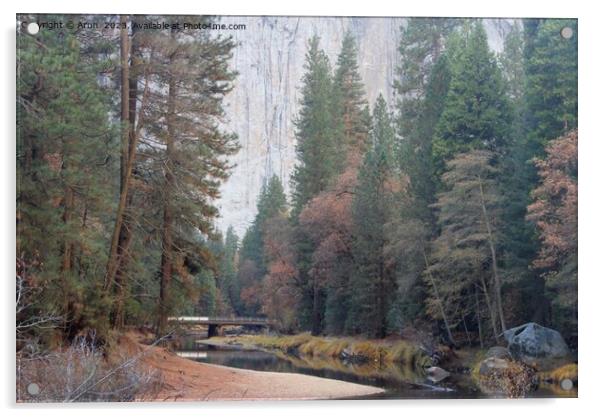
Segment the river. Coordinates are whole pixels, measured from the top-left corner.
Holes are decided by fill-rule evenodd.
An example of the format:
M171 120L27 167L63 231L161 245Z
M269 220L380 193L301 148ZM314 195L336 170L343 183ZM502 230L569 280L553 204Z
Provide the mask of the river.
M369 398L398 399L459 399L492 398L480 390L465 370L457 370L444 380L437 383L430 381L425 373L406 367L396 365L382 366L370 364L353 364L333 359L320 359L294 356L257 350L244 350L233 347L213 346L193 337L181 341L178 355L196 361L236 368L261 371L297 373L385 388L385 393ZM575 397L576 393L564 393L550 387L540 387L528 396L534 398L549 398L561 396Z

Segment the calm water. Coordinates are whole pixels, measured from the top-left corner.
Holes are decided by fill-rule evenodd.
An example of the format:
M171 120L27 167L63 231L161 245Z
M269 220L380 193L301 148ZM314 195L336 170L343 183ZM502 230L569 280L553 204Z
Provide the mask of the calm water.
M369 398L409 399L490 398L476 387L469 375L458 373L453 373L443 381L436 383L431 382L425 375L415 370L398 366L391 366L381 367L370 364L356 365L337 360L308 359L256 350L241 350L229 348L210 346L198 343L193 338L185 341L179 355L196 361L243 369L262 371L298 373L380 387L386 389L385 393ZM539 398L558 397L559 393L555 390L540 388L529 396Z

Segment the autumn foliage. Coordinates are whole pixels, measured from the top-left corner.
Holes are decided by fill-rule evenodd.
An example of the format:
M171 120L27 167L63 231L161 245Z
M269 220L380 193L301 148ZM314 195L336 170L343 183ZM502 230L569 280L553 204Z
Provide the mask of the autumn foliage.
M578 134L576 130L551 142L546 149L547 158L535 160L541 181L540 185L532 191L532 195L534 202L528 206L528 220L535 222L540 232L541 247L538 257L534 260L533 265L538 268L557 268L577 251L577 200L578 195L577 186L577 152Z

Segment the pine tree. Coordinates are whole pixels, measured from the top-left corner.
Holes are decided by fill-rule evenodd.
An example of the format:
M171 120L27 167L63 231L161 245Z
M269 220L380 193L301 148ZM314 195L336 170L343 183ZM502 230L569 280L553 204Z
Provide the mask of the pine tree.
M286 197L283 186L278 176L274 175L261 188L257 204L257 213L251 225L244 236L240 253L241 261L245 260L249 260L254 262L258 269L260 276L264 275L266 270L263 249L266 222L271 218L286 211L287 206Z
M512 116L499 67L493 53L489 50L486 33L480 21L469 26L465 26L459 40L462 44L457 46L451 63L452 76L443 111L437 125L433 147L436 172L443 172L445 163L457 154L476 149L485 149L497 152L504 152L508 144Z
M373 113L373 125L370 137L370 148L365 155L360 171L353 203L353 219L355 240L353 250L355 268L350 286L352 305L347 324L349 330L384 338L387 330L387 316L395 289L395 274L385 257L385 226L396 214L396 194L400 188L399 179L392 154L392 150L395 134L391 118L384 99L381 94L377 99Z
M231 225L227 230L224 245L224 250L220 270L221 272L220 289L226 301L232 309L236 312L240 304L239 293L240 295L240 286L237 277L237 265L238 243L238 237Z
M295 124L297 164L292 175L292 202L291 221L296 225L303 207L314 197L326 189L340 172L345 159L339 157L337 138L341 137L342 129L337 129L333 104L333 82L329 61L324 51L319 48L319 38L315 36L309 40L302 82L300 109ZM297 259L299 271L299 280L303 288L300 312L302 327L311 327L313 334L321 333L324 299L324 292L319 285L319 281L311 278L309 274L312 262L312 255L316 247L310 237L298 226L295 231L297 246Z
M337 161L337 149L334 139L332 99L332 81L330 65L327 57L323 50L319 49L319 38L316 36L310 39L304 68L305 72L302 81L300 109L295 125L296 129L295 134L297 141L296 152L298 161L292 175L292 215L295 220L304 206L312 197L324 190L338 170Z
M496 169L494 156L491 152L483 150L474 150L467 153L460 154L448 163L448 170L442 177L447 190L440 193L435 207L438 211L438 221L441 231L434 243L434 249L430 266L426 272L430 289L429 311L433 317L441 318L441 303L443 303L452 327L464 320L466 316L474 318L479 315L473 302L472 294L477 291L483 294L489 311L492 333L497 340L499 333L498 323L505 331L505 320L501 288L502 275L498 268L500 201L500 196L497 184L498 167Z
M239 280L241 287L241 292L246 290L253 289L253 292L260 292L261 282L268 271L264 248L265 246L266 226L271 219L283 215L287 210L287 202L283 187L279 177L273 175L266 184L264 184L261 190L257 205L257 213L254 220L244 236L240 252L239 263ZM254 299L255 307L247 305L247 312L252 313L258 313L259 306Z
M514 103L516 108L520 108L519 104L522 100L524 95L526 78L525 77L524 52L524 35L518 20L512 24L511 30L504 39L504 45L503 50L499 57L502 74L507 86L508 96L510 100ZM518 116L516 120L522 120ZM517 123L518 127L522 124Z
M391 322L399 326L411 321L422 313L425 295L422 282L419 278L425 267L425 258L407 233L413 236L414 227L407 227L418 223L426 235L435 233L436 223L435 215L431 206L436 200L435 194L441 180L435 174L433 159L433 140L435 129L441 115L449 87L451 76L450 62L454 56L453 45L450 51L449 43L453 41L455 30L462 21L458 19L432 19L414 18L409 20L400 44L401 62L395 87L398 94L396 122L398 137L395 150L400 169L407 178L408 183L400 209L400 217L387 228L392 240L399 242L406 242L406 247L393 243L389 250L397 254L401 266L398 275L398 292L391 314Z
M397 69L397 79L394 86L399 98L397 103L398 117L397 122L400 136L408 141L419 140L416 130L417 121L423 113L424 100L427 93L427 83L435 65L445 50L446 39L459 24L461 20L455 19L427 18L410 18L406 27L401 27L401 39L399 47L400 65Z
M513 291L513 286L520 288L512 310L517 311L521 320L532 320L546 325L553 325L549 295L545 290L546 282L536 269L528 267L531 260L535 258L538 249L537 234L533 223L524 221L527 214L526 208L530 201L529 192L537 186L538 178L536 167L532 162L536 158L544 158L544 148L551 139L564 134L577 125L577 26L574 20L561 20L524 19L523 24L524 29L520 40L517 28L513 30L507 39L501 61L508 83L516 120L512 132L515 138L503 163L504 177L504 230L502 243L503 263L517 282L510 284L509 291ZM565 27L573 28L573 36L568 39L562 38L560 31ZM518 60L521 49L524 60ZM522 82L524 91L519 91Z
M525 95L527 110L527 129L530 141L537 145L535 154L542 157L543 149L547 142L577 127L577 22L573 20L560 20L550 19L542 22L534 22L531 26L536 28L527 33L528 38L525 50L525 68L527 83ZM572 37L566 39L561 36L561 30L566 27L572 29Z
M200 239L196 237L199 233L206 236L213 236L213 220L218 213L213 201L219 197L219 185L229 176L230 166L223 157L235 153L238 149L236 135L222 131L221 124L224 113L222 100L231 90L235 74L229 70L228 63L234 45L231 38L212 37L206 32L195 32L192 39L188 33L172 29L155 34L153 69L155 86L151 92L153 105L145 116L153 122L147 125L147 136L141 140L141 145L146 147L146 163L151 171L150 184L159 201L162 212L158 224L161 235L162 256L159 269L160 283L158 332L163 334L166 324L166 318L172 307L170 288L178 258L198 257Z
M415 120L413 129L410 135L402 138L399 147L400 168L408 176L410 183L410 193L413 198L414 204L411 214L432 227L434 226L434 216L429 206L434 202L436 190L439 184L439 180L436 176L433 158L433 140L435 129L443 111L451 77L448 54L443 54L434 65L427 84L424 100L421 104L422 112Z
M97 76L110 62L102 62L84 56L78 39L71 33L56 31L41 31L37 36L19 35L17 47L17 214L17 254L36 282L27 283L43 290L43 300L36 300L42 310L61 315L66 336L71 337L84 328L97 328L100 337L106 336L107 324L105 307L99 297L99 278L96 274L108 254L101 243L105 232L105 213L111 212L110 198L113 182L110 176L111 161L117 150L117 133L109 123L110 95L97 82Z
M513 123L511 127L511 140L506 154L501 162L501 187L504 210L502 214L503 229L500 238L501 265L512 280L507 282L507 293L513 295L508 301L509 319L517 322L534 321L543 324L547 323L546 313L549 309L549 303L544 294L543 282L529 265L538 250L534 226L525 221L526 209L529 202L529 192L533 188L536 177L535 168L530 161L533 157L535 148L527 136L525 120L526 112L525 90L526 92L525 53L527 46L525 33L528 29L528 20L523 20L523 30L518 21L514 23L510 32L505 39L503 52L499 55L499 59L513 116Z
M317 303L312 299L313 320L312 327L316 333L323 328L329 333L341 334L344 330L348 303L348 282L353 266L350 250L351 232L351 191L356 181L360 164L365 151L370 122L370 116L358 67L355 41L351 33L347 32L344 37L335 70L332 105L335 141L339 150L338 159L345 161L345 165L328 186L305 205L300 215L300 224L313 250L308 268L314 294L318 292Z
M532 192L532 202L528 207L527 219L537 226L542 247L532 264L545 280L547 290L551 296L553 304L553 321L563 333L573 341L577 339L577 280L578 276L577 249L577 215L578 191L577 182L578 166L577 153L578 136L577 131L573 131L565 136L549 142L546 148L546 158L535 160L540 180L538 185Z
M341 144L337 140L337 145L342 145L345 154L350 154L347 158L350 163L359 159L365 149L369 126L367 125L364 111L367 107L363 83L359 71L357 60L357 48L355 40L351 32L347 32L344 37L338 57L335 69L333 87L333 104L335 129L340 129L337 133L341 135Z
M299 297L299 289L296 283L298 272L296 265L296 253L293 241L294 231L291 223L286 213L281 212L267 220L265 227L264 249L267 268L267 273L262 283L260 295L262 307L261 311L283 331L291 332L298 329L298 317L297 313Z

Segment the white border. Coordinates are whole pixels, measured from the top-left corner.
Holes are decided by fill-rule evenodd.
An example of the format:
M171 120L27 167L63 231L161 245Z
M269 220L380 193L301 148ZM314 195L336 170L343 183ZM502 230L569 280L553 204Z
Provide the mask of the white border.
M294 2L253 0L247 1L216 0L211 2L194 1L179 3L154 0L104 0L94 3L75 0L57 2L24 0L9 0L2 3L3 64L2 69L2 127L4 131L0 166L3 203L3 236L0 254L2 261L2 295L3 302L1 354L3 375L1 383L2 404L9 415L42 414L49 417L78 415L95 416L141 414L149 416L182 415L212 415L229 416L235 413L247 416L303 416L328 413L349 416L362 416L375 410L379 415L427 415L436 414L444 416L503 416L527 413L551 416L599 415L601 406L597 406L602 384L601 329L602 278L599 272L601 224L601 153L602 136L600 62L601 16L593 1L553 0L528 2L523 0L483 1L453 0L447 1L422 0L413 2L371 0L335 3L322 0L298 0ZM209 14L252 15L423 16L538 17L575 17L579 19L579 129L580 136L579 157L580 172L579 187L579 241L580 367L579 399L537 400L439 400L347 402L221 403L96 405L30 407L14 406L14 316L13 299L15 184L15 16L16 12L91 13Z

